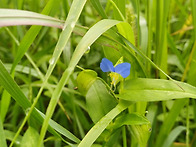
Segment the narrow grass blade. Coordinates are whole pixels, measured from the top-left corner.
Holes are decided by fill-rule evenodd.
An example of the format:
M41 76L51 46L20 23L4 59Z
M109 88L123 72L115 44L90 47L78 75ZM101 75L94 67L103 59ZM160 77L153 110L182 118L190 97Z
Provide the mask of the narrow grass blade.
M1 120L1 116L0 119L0 143L1 147L7 147L5 135L3 127L3 124Z
M107 19L108 18L100 2L100 0L90 0L92 4L99 14L105 19Z
M185 64L181 54L180 53L176 47L176 46L173 40L172 39L171 35L168 33L167 34L167 38L168 44L170 47L172 51L178 58L182 66L185 67Z
M17 84L15 83L9 74L6 70L5 67L4 67L2 62L0 60L0 85L9 92L10 95L17 99L17 103L18 102L20 106L23 106L23 109L26 110L30 105L30 103L24 95Z
M15 100L24 110L24 111L28 111L31 105L31 104L20 89L19 87L14 81L7 71L3 65L3 64L0 59L0 84L3 88L9 92L9 93ZM66 137L66 136L73 141L78 142L79 142L79 139L72 134L64 128L58 124L51 120L50 121L50 127L49 129L54 135L59 136L53 129L57 130L60 133ZM44 115L41 116L39 111L36 111L34 108L32 114L32 115L35 119L36 120L40 123L42 123L44 119L43 120ZM70 137L72 138L69 138Z
M196 39L196 1L195 0L191 0L192 12L193 19L194 31L194 39Z
M171 80L174 80L168 75L160 68L153 62L152 62L150 58L149 58L145 55L137 48L130 42L125 38L121 35L120 35L124 42L139 55L144 59L147 61L153 66L161 72L167 77Z
M173 105L171 110L170 110L169 114L164 121L164 122L161 126L161 128L159 134L156 139L155 146L159 146L163 145L163 143L167 137L169 133L174 125L177 117L180 113L180 112L185 105L187 101L187 99L183 99L181 100L176 100Z
M125 21L125 7L124 9L125 5L124 2L125 4L125 0L119 1L120 0L115 0L115 2L111 0L110 1L110 2L113 6L114 14L114 18L121 21Z
M53 54L53 56L50 61L49 67L46 74L44 78L44 82L37 95L29 111L27 116L25 118L21 126L20 127L19 131L16 133L19 133L29 117L33 111L36 104L37 103L42 92L44 87L46 86L48 78L49 78L64 48L75 26L76 22L78 19L85 3L86 1L87 0L82 1L76 0L72 3L72 6L69 12L68 17L64 25L63 31L60 36L59 40L56 46L55 50ZM43 140L42 140L37 143L40 145L41 145ZM47 130L49 118L47 121L47 126L45 126ZM21 50L22 54L26 53L24 51L24 50ZM14 69L16 65L13 65L12 70ZM18 57L19 57L18 59L22 57L22 56L19 55ZM37 34L41 28L40 27L38 31ZM41 136L44 135L41 132ZM35 34L34 38L36 36ZM32 31L31 33L33 33Z
M161 69L167 73L167 57L168 53L167 44L167 19L169 10L170 0L166 0L164 1L157 1L157 5L156 24L156 39L156 62L157 64ZM166 79L166 76L162 73L160 73L160 77L164 79Z
M147 57L151 59L152 44L153 30L152 32L153 24L154 24L153 21L153 15L154 17L153 8L153 2L151 1L147 1L147 18L148 34L148 40L147 53ZM150 72L151 70L151 64L148 62L146 63L147 67L147 71Z
M22 57L23 57L25 53L28 49L38 34L42 27L40 26L32 26L29 30L25 35L20 44L18 48L18 50L14 61L13 64L11 71L11 73L13 72L16 66L20 61ZM54 3L57 1L53 0L50 0L47 4L42 12L42 14L46 14L45 15L49 14L51 10L55 5Z
M113 11L114 18L118 20L125 21L126 11L125 7L126 5L125 6L126 1L124 0L110 0L110 2L113 6L113 9L114 13Z
M179 136L181 132L186 130L186 127L182 126L179 126L177 127L170 132L170 133L165 140L162 146L160 147L168 147L172 145L172 144L178 136L178 134Z
M33 12L29 11L20 10L10 9L0 9L0 27L8 26L25 25L35 25L48 26L52 27L63 28L63 26L64 22L49 16Z
M114 108L102 118L93 126L83 139L78 146L79 147L90 147L95 141L99 136L105 129L112 120L120 113L124 110L130 105L131 105L131 103L124 101L122 101Z
M94 25L85 35L77 46L74 52L69 65L68 67L63 74L52 96L51 100L47 109L46 116L45 120L42 127L40 136L39 141L39 145L41 144L44 138L48 125L49 120L52 116L57 103L61 94L62 90L64 86L68 81L69 78L75 67L83 55L86 51L95 41L98 37L113 26L119 23L119 21L113 20L102 20ZM64 41L63 39L62 41Z

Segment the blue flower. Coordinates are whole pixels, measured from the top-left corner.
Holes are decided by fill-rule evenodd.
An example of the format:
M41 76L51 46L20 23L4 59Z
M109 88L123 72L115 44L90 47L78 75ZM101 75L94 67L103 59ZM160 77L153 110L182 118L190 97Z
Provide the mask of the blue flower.
M121 63L117 65L114 67L112 62L109 60L105 58L103 58L100 64L100 67L103 72L107 72L111 71L109 72L114 72L119 74L124 78L128 77L130 73L131 64L130 63L126 63L125 61L125 63Z

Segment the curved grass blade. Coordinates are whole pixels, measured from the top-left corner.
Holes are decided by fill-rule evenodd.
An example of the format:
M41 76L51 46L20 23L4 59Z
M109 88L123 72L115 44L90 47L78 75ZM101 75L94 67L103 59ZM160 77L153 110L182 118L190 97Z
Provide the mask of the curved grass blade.
M22 40L18 48L18 50L14 61L12 66L11 73L13 73L16 66L24 55L25 53L28 49L40 31L42 27L43 26L32 26L25 35ZM50 0L45 7L42 12L42 14L48 15L50 12L52 8L54 8L56 1L54 0Z
M14 81L7 71L3 65L3 64L0 59L0 84L3 88L9 92L9 93L22 108L26 111L30 108L31 104L20 89L19 87ZM55 130L71 140L77 143L79 142L79 139L72 134L64 128L58 124L51 120L50 121L50 129L49 127L50 132L57 136L61 138L59 134L58 134L52 129L56 129ZM34 109L33 108L32 115L39 123L42 123L44 119L44 115L41 116L39 111Z
M56 89L55 90L50 101L48 108L47 107L46 117L45 119L42 127L38 145L40 145L42 142L44 138L48 125L48 123L50 119L51 118L55 108L60 96L64 86L67 82L75 67L78 63L81 58L88 48L89 47L93 44L98 37L113 26L121 22L114 20L109 20L105 19L107 20L102 20L94 25L85 35L77 46L74 52L68 67L63 74L62 77L59 82Z
M181 90L185 90L179 85L178 84L175 80L174 80L167 74L159 67L153 62L152 62L150 58L149 58L145 55L138 49L130 42L125 38L121 35L119 34L125 43L137 53L139 54L137 55L139 55L147 61L153 66L157 69L169 79L181 88Z
M165 140L162 146L163 147L167 147L171 146L173 142L174 142L177 137L181 132L186 130L186 127L182 126L179 126L177 127L170 132L170 133Z
M108 125L115 117L129 106L132 104L126 101L122 101L114 108L102 118L93 126L83 139L78 146L79 147L90 147L93 143L105 129Z
M34 108L39 99L40 96L43 90L47 83L47 81L51 74L63 50L67 43L68 39L69 39L72 32L79 17L86 1L87 0L75 0L72 4L71 8L68 15L67 19L64 25L64 27L57 44L54 51L53 55L51 59L52 62L50 62L49 67L46 74L44 78L44 81L30 109L27 116L25 118L20 128L20 129L24 126L26 121L33 111ZM43 140L42 140L37 143L41 145ZM13 65L12 70L14 66L16 66L17 65ZM24 51L22 54L25 53ZM18 59L17 63L19 61ZM46 129L48 127L47 125ZM20 132L20 131L21 130L17 131ZM20 57L22 57L21 55ZM48 119L47 121L49 121Z
M29 11L22 10L8 9L0 9L0 27L8 26L25 25L36 25L47 26L61 28L62 30L64 22L58 19L56 19L52 17L45 15Z
M99 14L105 19L107 19L108 18L102 6L101 5L100 1L98 0L90 0L92 4Z
M16 66L24 55L25 53L28 49L38 34L41 29L41 26L32 26L26 34L22 40L18 48L18 50L14 61L12 65L11 71L11 75L14 75L15 68ZM49 14L52 8L54 9L54 2L57 2L53 0L49 0L47 4L44 9L43 8L42 14L46 14L45 15ZM10 99L8 96L6 96L7 100L6 98L7 103L8 101L7 106L8 106L10 102L9 103ZM4 93L7 95L5 91ZM5 97L2 98L5 99Z

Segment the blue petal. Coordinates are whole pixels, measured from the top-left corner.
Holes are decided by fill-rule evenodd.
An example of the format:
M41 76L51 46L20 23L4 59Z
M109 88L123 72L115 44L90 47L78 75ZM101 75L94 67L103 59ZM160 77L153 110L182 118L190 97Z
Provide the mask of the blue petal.
M129 63L120 63L122 64L118 64L115 68L115 72L118 73L124 78L128 77L130 73L131 64Z
M114 67L112 62L105 58L103 58L100 64L100 67L103 72L110 72L108 71L114 72Z

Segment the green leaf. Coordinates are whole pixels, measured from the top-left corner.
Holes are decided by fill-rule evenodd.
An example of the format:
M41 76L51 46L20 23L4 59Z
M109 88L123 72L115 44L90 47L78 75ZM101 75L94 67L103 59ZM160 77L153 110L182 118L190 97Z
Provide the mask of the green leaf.
M151 131L151 126L148 124L144 124L146 125L132 125L131 127L131 131L132 135L136 138L134 139L137 139L138 143L139 143L140 147L146 147L148 139L150 135Z
M129 106L133 103L132 102L128 102L128 101L121 100L115 108L114 108L109 112L94 125L89 131L83 139L78 146L79 147L90 147L105 129L108 125L115 117Z
M146 119L148 118L146 118L142 115L138 113L128 113L130 114L126 114L119 117L115 120L114 124L109 127L111 127L115 129L120 127L124 125L139 125L150 124L150 122Z
M194 32L194 36L193 34L195 40L196 38L196 1L195 0L191 0L192 12L193 18Z
M5 134L2 121L0 116L0 143L1 147L7 147L6 141Z
M178 136L178 134L179 136L181 132L186 130L186 127L182 126L177 126L176 128L172 130L165 140L162 146L163 147L170 147L175 140Z
M125 61L131 63L132 67L132 70L134 67L136 71L137 69L138 74L142 77L146 77L146 75L147 75L141 62L136 55L129 47L125 46L123 40L122 42L121 38L126 39L121 35L116 33L112 30L108 30L104 35L105 36L100 37L97 42L102 43L100 44L104 45L104 53L107 59L108 59L114 63L118 61L119 58L123 56ZM130 43L127 39L126 40ZM132 72L131 73L132 75Z
M62 28L64 23L64 22L58 19L45 15L29 11L22 10L8 9L0 9L0 27L8 26L25 25L35 25L48 26Z
M97 73L95 71L91 70L85 70L81 72L80 72L77 78L77 82L78 90L84 95L86 95L87 92L91 86L95 81L97 77Z
M41 140L39 142L40 144L42 140L43 142L43 139L47 130L48 124L49 121L52 116L58 101L60 97L65 84L68 82L70 76L74 70L75 66L77 65L79 61L86 51L96 40L99 37L106 31L112 27L121 22L114 20L101 20L92 27L89 30L81 40L77 46L70 61L68 68L65 70L51 98L48 108L47 107L46 117L42 126L41 133L39 140ZM66 27L62 33L58 43L59 44L56 45L61 44L62 49L64 48L65 39L65 35L67 40L69 38L69 34L68 36L67 31L71 34L73 28L71 23L68 28ZM72 17L75 16L75 9L76 7L80 7L81 12L86 0L76 0L72 5L73 8L70 9L70 13L74 16L70 17L70 21L72 22ZM54 52L54 57L59 57L62 50L61 51L57 46L56 48L57 52L55 54ZM56 61L55 59L54 64L49 64L53 66L51 69L54 68L55 65L57 60ZM79 17L79 13L78 16L76 17ZM75 20L74 23L75 25Z
M148 41L148 28L146 19L142 16L140 16L140 21L139 19L140 23L140 31L141 35L140 36L141 41L140 44L141 42L141 47L140 47L144 54L147 55L147 51Z
M12 132L8 130L4 130L6 139L10 141L12 141L15 135L15 132ZM15 143L16 145L20 145L22 138L23 137L19 135L16 140Z
M129 43L130 42L134 45L135 45L135 41L134 34L133 30L130 24L126 22L121 22L123 23L117 24L117 26L118 30L122 36L126 38L128 41L129 39Z
M29 127L25 133L22 139L21 143L21 147L28 147L26 146L30 147L34 147L38 144L37 143L39 136L38 132L33 128L31 127ZM43 143L41 146L43 147Z
M3 88L9 92L9 93L15 100L24 110L28 110L29 107L30 109L31 104L27 98L25 96L19 87L12 78L7 71L3 65L3 64L0 59L0 84ZM50 121L50 126L49 130L55 135L59 136L53 129L57 130L57 131L63 135L68 137L70 139L76 142L79 142L79 139L72 134L67 130L55 122L51 120ZM41 116L39 111L34 108L33 113L32 111L32 115L40 124L44 121L43 120L44 115Z
M96 80L92 85L86 95L86 103L88 111L89 114L94 123L95 123L108 113L109 111L117 105L117 101L115 99L109 92L104 84L100 80Z
M98 0L90 0L92 4L97 11L102 17L106 19L107 18L108 18L102 6L101 5L100 1Z
M125 6L126 1L124 0L112 0L114 1L110 0L110 2L113 6L113 12L114 10L113 14L115 19L124 21L125 19L125 12L126 14L125 10L127 10L125 8L126 4Z
M189 98L196 98L196 88L188 84L181 82L167 80L157 79L147 79L137 78L139 79L134 79L125 81L124 84L124 88L118 96L121 99L132 101L159 101L175 99Z
M164 142L166 137L167 137L171 130L173 128L177 118L179 115L184 106L187 102L188 99L178 99L180 100L175 100L173 105L164 121L160 128L159 134L156 138L156 141L155 146L161 146Z
M43 26L32 26L25 35L20 43L15 59L12 66L11 72L13 72L16 66L20 61L32 43L33 42L40 31L42 27ZM44 8L42 12L42 14L47 15L48 15L53 7L54 10L54 6L57 6L53 3L57 1L52 0L49 0L47 4Z

